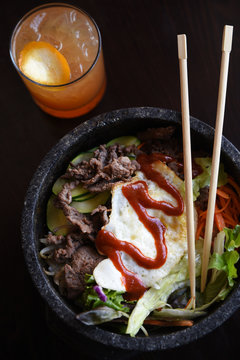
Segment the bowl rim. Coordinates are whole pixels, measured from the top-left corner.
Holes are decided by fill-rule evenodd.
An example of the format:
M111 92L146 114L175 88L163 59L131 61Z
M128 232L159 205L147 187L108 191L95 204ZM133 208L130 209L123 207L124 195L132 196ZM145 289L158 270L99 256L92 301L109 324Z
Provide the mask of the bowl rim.
M22 248L23 254L28 271L36 288L45 302L51 309L64 323L72 328L78 335L87 337L92 340L105 345L125 350L149 351L170 349L184 345L194 341L206 335L224 323L240 306L240 283L233 289L230 296L213 312L202 319L192 327L177 330L168 334L154 335L147 337L132 337L118 334L107 331L95 326L88 326L81 323L76 319L76 314L67 304L51 283L44 271L40 262L38 251L34 245L34 233L35 221L34 217L39 193L41 188L47 179L50 172L48 165L50 160L59 161L66 151L81 133L87 132L89 127L93 127L105 126L104 124L110 124L127 117L146 119L150 117L165 121L171 121L179 124L181 120L181 113L174 110L165 109L154 107L130 107L107 112L93 117L77 126L60 139L43 158L32 177L25 195L21 219L21 228ZM233 164L240 169L240 153L236 147L228 140L223 135L222 142L222 149L225 153L229 148L234 155ZM190 121L191 130L201 132L203 128L213 136L214 130L211 126L191 116ZM43 169L48 169L43 176Z

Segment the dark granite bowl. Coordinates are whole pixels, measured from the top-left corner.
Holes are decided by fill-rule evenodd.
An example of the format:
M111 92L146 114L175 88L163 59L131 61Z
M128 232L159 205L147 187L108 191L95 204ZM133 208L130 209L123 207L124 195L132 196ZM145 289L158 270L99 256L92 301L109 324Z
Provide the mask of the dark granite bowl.
M170 124L176 124L181 132L181 115L175 111L156 108L140 107L123 109L100 115L78 126L60 140L44 158L33 177L26 195L22 218L22 245L27 266L34 283L49 308L54 314L55 318L62 322L76 339L84 337L96 342L95 352L98 345L107 348L118 349L118 351L147 351L169 349L189 343L207 334L219 326L235 312L240 305L240 284L239 279L234 289L225 301L214 305L209 311L207 316L196 321L193 327L180 329L160 328L158 332L148 337L141 334L134 338L124 335L120 335L96 326L85 326L76 319L76 309L61 296L51 281L43 271L43 263L39 256L39 239L48 232L45 221L46 205L51 192L51 187L58 176L63 173L69 161L77 154L82 151L104 143L118 136L129 134L136 134L137 131L152 127L166 126ZM208 150L211 155L213 142L214 130L204 123L192 117L191 119L192 145ZM221 161L224 162L226 170L240 182L240 152L223 136Z

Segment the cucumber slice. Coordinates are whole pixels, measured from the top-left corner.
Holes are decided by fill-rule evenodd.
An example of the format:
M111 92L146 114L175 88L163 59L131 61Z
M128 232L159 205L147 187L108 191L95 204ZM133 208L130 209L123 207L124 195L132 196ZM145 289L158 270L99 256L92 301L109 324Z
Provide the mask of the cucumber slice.
M107 147L115 144L119 144L125 146L134 145L138 146L141 143L139 139L133 136L121 136L123 137L119 137L112 140L107 143Z
M89 193L87 189L86 189L80 184L71 191L72 195L72 199L78 198L78 197L86 195Z
M66 235L69 231L69 226L71 225L70 223L65 216L62 210L55 207L54 204L54 200L56 197L55 195L51 195L48 202L47 207L47 214L46 212L47 220L47 225L50 231L57 235Z
M57 195L62 189L62 188L67 181L67 180L60 178L58 178L55 182L52 188L52 191L54 195Z
M71 189L72 198L74 199L83 195L89 193L87 189L83 188L84 187L80 184L77 186L72 190ZM68 180L60 178L58 178L54 184L52 190L53 194L56 195L61 191L64 184L68 182Z
M80 202L88 200L94 198L96 195L96 193L92 193L88 192L87 193L74 198L73 200L77 202Z
M71 203L71 207L72 206L81 213L90 213L99 205L104 205L107 201L110 196L110 191L105 191L103 192L98 194L92 198L85 201L77 202L78 201L74 201Z

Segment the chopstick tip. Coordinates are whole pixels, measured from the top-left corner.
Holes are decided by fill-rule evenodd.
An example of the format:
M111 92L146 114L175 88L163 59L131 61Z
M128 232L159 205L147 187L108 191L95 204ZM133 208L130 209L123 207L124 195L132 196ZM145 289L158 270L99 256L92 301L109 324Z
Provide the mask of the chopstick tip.
M179 34L178 36L177 34L178 48L178 55L179 59L187 59L187 48L186 35L184 34Z
M227 52L231 52L232 46L232 40L233 30L233 26L229 25L225 25L224 27L222 43L222 51Z

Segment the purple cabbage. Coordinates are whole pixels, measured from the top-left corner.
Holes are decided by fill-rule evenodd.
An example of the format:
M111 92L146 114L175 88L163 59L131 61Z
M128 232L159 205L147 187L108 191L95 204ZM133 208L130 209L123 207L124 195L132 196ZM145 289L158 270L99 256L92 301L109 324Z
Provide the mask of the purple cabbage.
M108 298L107 297L103 291L101 286L97 285L96 284L93 288L99 297L99 298L101 301L106 302Z

